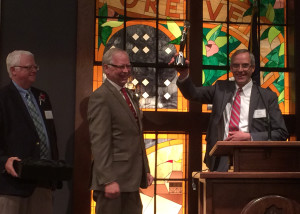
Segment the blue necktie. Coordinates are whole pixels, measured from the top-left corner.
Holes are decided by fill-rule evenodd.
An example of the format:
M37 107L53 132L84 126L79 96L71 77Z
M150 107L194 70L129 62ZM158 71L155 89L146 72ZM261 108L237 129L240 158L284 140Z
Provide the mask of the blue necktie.
M49 155L49 153L47 145L46 135L43 125L42 119L38 113L36 108L31 98L29 93L27 93L26 96L27 103L28 105L28 109L35 126L37 132L40 139L40 155L41 159L48 159Z

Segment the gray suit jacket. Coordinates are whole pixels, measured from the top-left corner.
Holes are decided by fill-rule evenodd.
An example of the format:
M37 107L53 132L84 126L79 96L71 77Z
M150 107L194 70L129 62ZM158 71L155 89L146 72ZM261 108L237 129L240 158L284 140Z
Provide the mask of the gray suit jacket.
M141 113L137 102L131 97L138 115L139 125L136 121L125 100L118 90L107 80L90 97L88 107L88 117L91 146L93 157L91 185L91 190L103 190L105 184L115 181L119 184L121 192L130 192L137 191L140 187L147 188L147 174L149 171L148 160L146 155L142 129Z
M217 81L215 85L211 86L195 87L190 78L189 78L181 83L177 81L177 84L185 98L205 104L213 104L212 110L206 136L207 145L205 158L205 162L211 171L228 171L228 158L218 158L209 156L210 151L217 141L223 140L224 132L224 128L223 113L227 103L230 102L234 95L235 87L235 81ZM284 120L278 105L278 99L275 93L269 90L253 85L250 100L248 126L253 141L264 141L268 140L268 125L267 118L253 118L254 111L258 109L265 109L269 112L271 129L271 140L276 141L286 140L288 137L288 132L286 128Z

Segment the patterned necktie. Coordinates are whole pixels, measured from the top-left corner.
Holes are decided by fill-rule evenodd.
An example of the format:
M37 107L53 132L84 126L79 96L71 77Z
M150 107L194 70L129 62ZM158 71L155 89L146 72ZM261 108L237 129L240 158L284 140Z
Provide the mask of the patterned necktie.
M46 138L46 134L44 128L43 129L42 119L38 113L36 108L31 98L30 94L27 93L26 96L26 100L28 105L28 109L35 126L37 132L40 139L40 155L41 159L48 159L49 152L48 150Z
M232 105L231 115L229 125L229 131L238 131L239 129L240 115L240 111L241 101L240 94L242 91L242 89L240 87L237 91L234 101Z
M127 103L137 122L138 124L138 118L135 110L131 101L130 102L130 98L129 98L125 88L122 88L121 91L124 96Z

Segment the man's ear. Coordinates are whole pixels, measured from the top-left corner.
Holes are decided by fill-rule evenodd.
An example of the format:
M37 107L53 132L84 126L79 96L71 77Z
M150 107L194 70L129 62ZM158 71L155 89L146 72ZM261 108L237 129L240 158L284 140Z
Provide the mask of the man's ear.
M105 64L103 66L103 71L106 75L108 72L108 66L109 65Z
M15 76L15 68L14 67L10 67L10 72L12 76Z

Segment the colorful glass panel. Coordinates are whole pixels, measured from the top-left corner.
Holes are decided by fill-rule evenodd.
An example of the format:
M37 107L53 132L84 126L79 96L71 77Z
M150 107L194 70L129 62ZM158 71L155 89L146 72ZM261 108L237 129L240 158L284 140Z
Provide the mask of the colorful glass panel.
M263 67L273 67L282 68L286 67L286 36L285 38L286 32L286 27L282 26L274 26L264 25L266 26L262 26L260 40L261 57L261 61L260 66Z
M264 88L269 88L273 91L275 92L278 97L278 102L280 109L283 114L289 114L294 113L294 109L290 109L291 99L289 91L289 73L285 72L261 72L261 86Z
M147 133L149 134L144 134L146 149L150 169L150 173L156 177L154 184L146 189L141 189L140 192L144 208L143 213L147 213L151 214L155 213L154 210L158 213L184 213L185 206L186 190L187 180L186 176L187 162L187 134L155 134Z
M137 0L127 1L125 6L125 0L97 0L96 3L96 9L97 7L96 15L98 15L98 9L102 7L103 5L107 4L108 10L108 16L113 17L117 15L125 15L124 11L124 7L126 7L126 16L133 18L151 18L155 19L157 16L157 8L159 8L158 15L159 19L165 19L170 16L173 19L186 19L186 0L161 0L157 1L149 0Z
M111 17L124 16L124 1L108 0L96 0L96 16Z
M216 65L218 66L227 65L227 33L226 34L227 29L227 25L221 24L222 23L217 24L211 23L204 23L203 26L203 65ZM230 40L233 41L235 40Z
M259 10L260 12L260 21L261 23L272 24L276 25L277 24L286 24L286 0L260 0ZM253 0L251 0L252 3Z
M249 4L249 1L230 0L229 1L229 21L232 22L239 22L246 23L251 21L251 17L244 15L247 14L247 11L252 12L251 8L252 10L251 4Z

